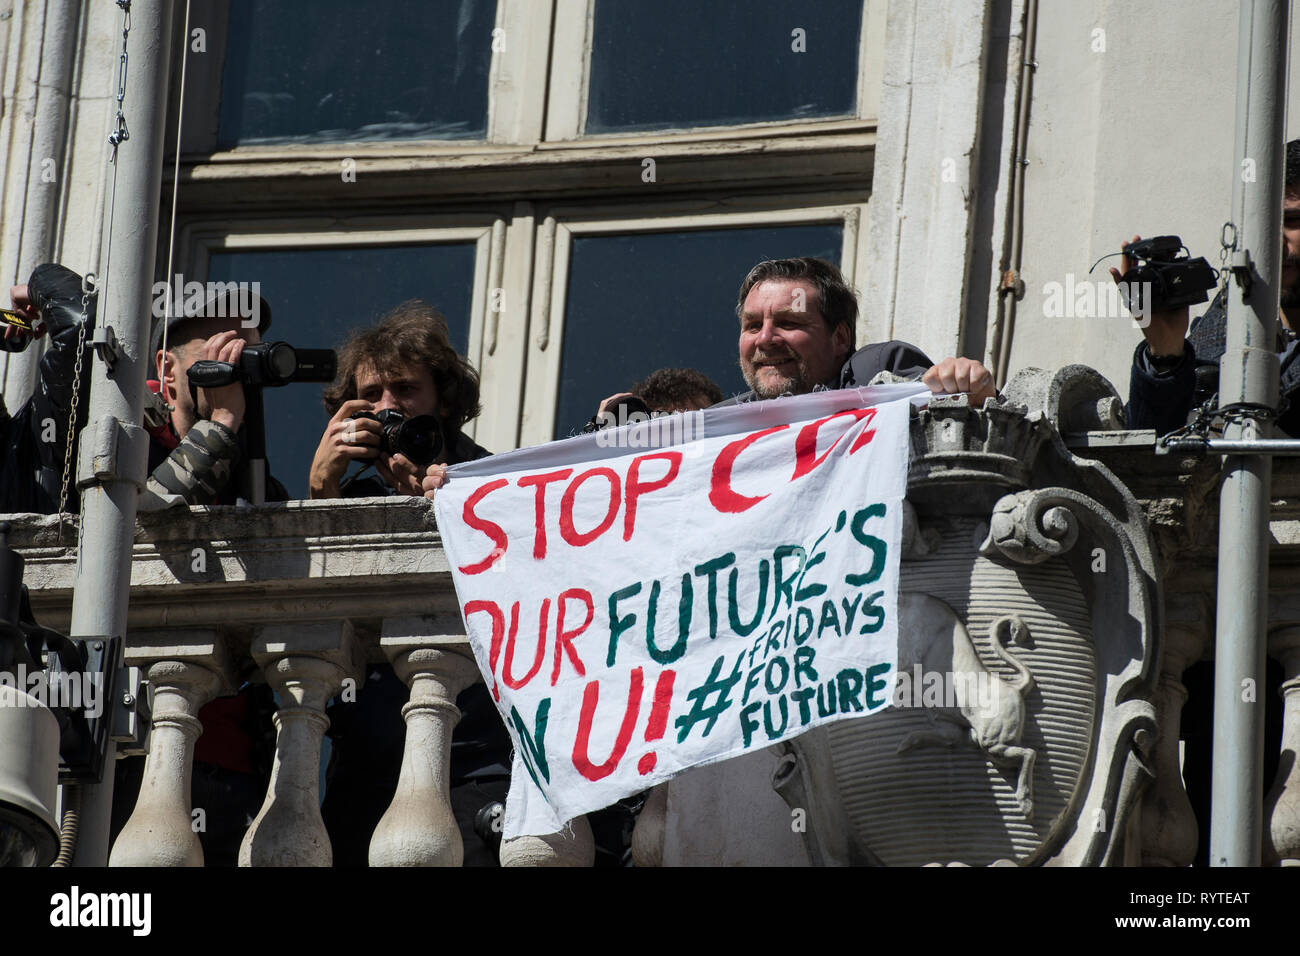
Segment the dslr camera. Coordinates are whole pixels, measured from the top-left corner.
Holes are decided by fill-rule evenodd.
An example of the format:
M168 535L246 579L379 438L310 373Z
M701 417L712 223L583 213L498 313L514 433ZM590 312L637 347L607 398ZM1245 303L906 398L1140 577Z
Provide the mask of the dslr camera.
M1159 236L1123 245L1123 254L1137 263L1122 276L1121 281L1128 291L1130 308L1134 314L1147 315L1207 301L1207 290L1217 286L1217 274L1204 257L1192 259L1186 252L1179 236ZM1148 289L1150 301L1145 301Z
M445 446L445 439L441 423L435 415L418 415L407 419L401 411L394 409L383 409L376 414L368 412L360 412L348 417L352 420L367 419L380 422L381 428L380 452L389 455L400 453L418 467L426 467L436 462L442 457Z

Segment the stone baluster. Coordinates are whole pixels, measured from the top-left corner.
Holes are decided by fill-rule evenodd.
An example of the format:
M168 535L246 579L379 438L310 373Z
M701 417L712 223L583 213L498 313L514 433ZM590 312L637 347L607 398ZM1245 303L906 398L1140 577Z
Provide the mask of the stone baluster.
M500 863L502 867L589 867L594 865L595 851L594 838L588 821L585 815L574 819L566 829L558 833L539 836L523 836L503 841L500 850Z
M109 860L109 866L203 866L203 853L191 816L191 783L195 742L203 730L196 713L217 694L233 692L232 671L222 638L216 631L191 631L132 634L125 663L143 668L153 692L149 749L139 794L131 816L115 842ZM114 702L105 702L108 713Z
M384 621L380 642L397 675L410 687L410 699L402 711L406 724L406 738L400 775L393 801L375 829L369 849L370 866L461 866L465 848L450 803L450 764L452 732L461 715L454 702L460 692L480 678L464 634L440 634L446 627L433 618L421 617Z
M632 839L633 860L636 867L663 867L665 841L666 837L669 783L663 783L652 788L635 823Z
M1166 624L1156 701L1159 729L1154 755L1156 778L1144 795L1141 810L1141 866L1189 867L1195 857L1198 841L1197 821L1182 779L1179 755L1181 713L1188 696L1181 679L1185 669L1201 659L1206 640L1204 622L1212 619L1200 605L1200 617ZM1174 617L1179 609L1171 608L1170 618Z
M1269 635L1268 648L1270 655L1283 664L1282 698L1283 722L1280 765L1277 778L1265 799L1264 811L1265 827L1262 859L1263 865L1300 866L1300 764L1296 761L1300 750L1300 627L1292 626L1278 629Z
M252 643L252 654L281 701L274 719L277 733L273 770L265 802L240 846L239 866L332 866L332 851L319 808L320 747L329 722L323 711L328 700L339 691L345 679L360 680L363 661L360 649L349 624L334 623L265 626Z

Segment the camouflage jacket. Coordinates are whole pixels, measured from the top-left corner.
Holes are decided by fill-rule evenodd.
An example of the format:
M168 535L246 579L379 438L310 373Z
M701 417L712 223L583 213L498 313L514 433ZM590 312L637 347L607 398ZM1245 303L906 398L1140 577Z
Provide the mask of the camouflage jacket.
M165 459L152 468L137 506L140 511L154 511L180 504L212 504L220 498L232 481L240 456L240 450L235 435L217 422L201 420L192 427ZM151 444L151 462L164 447L156 437Z

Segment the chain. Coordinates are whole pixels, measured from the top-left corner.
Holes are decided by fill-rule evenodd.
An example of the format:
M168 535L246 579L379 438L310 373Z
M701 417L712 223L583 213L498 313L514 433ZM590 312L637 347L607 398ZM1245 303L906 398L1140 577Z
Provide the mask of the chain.
M118 145L130 138L123 109L125 94L128 60L127 41L130 29L130 0L117 0L118 5L123 11L122 47L119 58L116 99L117 105L114 130L109 136L109 141L114 148L110 162L115 163Z
M72 467L72 457L77 418L80 400L86 332L88 324L88 307L90 294L94 294L96 279L93 273L89 273L82 279L81 320L78 331L71 400L65 443L63 469L61 483L59 506L59 536L61 541L63 533L64 515L66 511Z
M90 271L82 278L81 317L77 338L72 391L65 444L59 503L59 537L62 538L73 466L72 461L84 369L84 358L90 296L98 293L100 284L94 272ZM130 30L130 0L115 0L123 12L122 46L118 61L115 126L108 138L112 148L110 163L114 166L113 187L113 198L110 204L110 240L105 252L105 272L108 272L108 257L111 251L111 214L115 205L116 165L118 146L129 139L124 109L128 61L128 38Z
M1231 270L1229 263L1229 258L1232 252L1236 250L1238 241L1237 227L1230 221L1226 221L1221 228L1221 245L1219 257L1221 265L1219 271L1220 291L1226 286Z

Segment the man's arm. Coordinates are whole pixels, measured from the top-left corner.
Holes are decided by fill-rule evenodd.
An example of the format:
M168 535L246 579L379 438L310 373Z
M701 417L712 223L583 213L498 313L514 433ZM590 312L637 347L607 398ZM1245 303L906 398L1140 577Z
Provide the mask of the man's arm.
M1125 413L1130 428L1153 428L1162 436L1187 424L1188 414L1193 406L1196 386L1195 354L1191 343L1184 341L1184 353L1169 360L1153 361L1146 342L1138 343L1131 366L1129 398Z
M352 461L376 459L379 453L381 426L377 420L366 418L358 419L351 417L362 412L371 413L373 405L365 400L353 399L343 403L331 418L326 427L310 468L308 479L309 495L310 499L328 499L342 497L340 483Z
M229 486L241 455L236 435L244 416L244 398L241 383L231 385L197 390L200 396L198 412L202 417L191 426L167 459L154 468L138 503L141 511L156 511L179 504L209 504ZM233 331L225 331L209 338L202 347L201 356L206 359L237 364L245 342ZM170 355L166 361L176 361Z
M215 421L201 420L192 427L166 460L154 469L138 502L139 511L156 511L180 504L192 505L209 504L229 485L241 456L235 433Z
M89 411L88 395L90 340L96 313L96 297L91 295L87 304L86 342L82 381L76 382L77 342L81 328L82 279L73 271L57 264L49 263L36 267L26 285L12 287L10 295L14 308L32 315L39 313L50 336L50 342L39 363L39 375L27 418L31 445L36 454L34 480L53 509L57 508L65 450L68 437L68 418L75 387L82 389L76 430L83 426Z
M1196 352L1186 339L1189 323L1189 308L1184 307L1145 315L1142 329L1144 341L1136 348L1131 366L1129 399L1126 409L1127 424L1133 428L1154 428L1158 434L1165 434L1185 425L1194 401L1196 386ZM1117 285L1133 264L1125 255L1120 270L1111 267L1110 274ZM1141 237L1135 234L1129 242L1138 242Z

